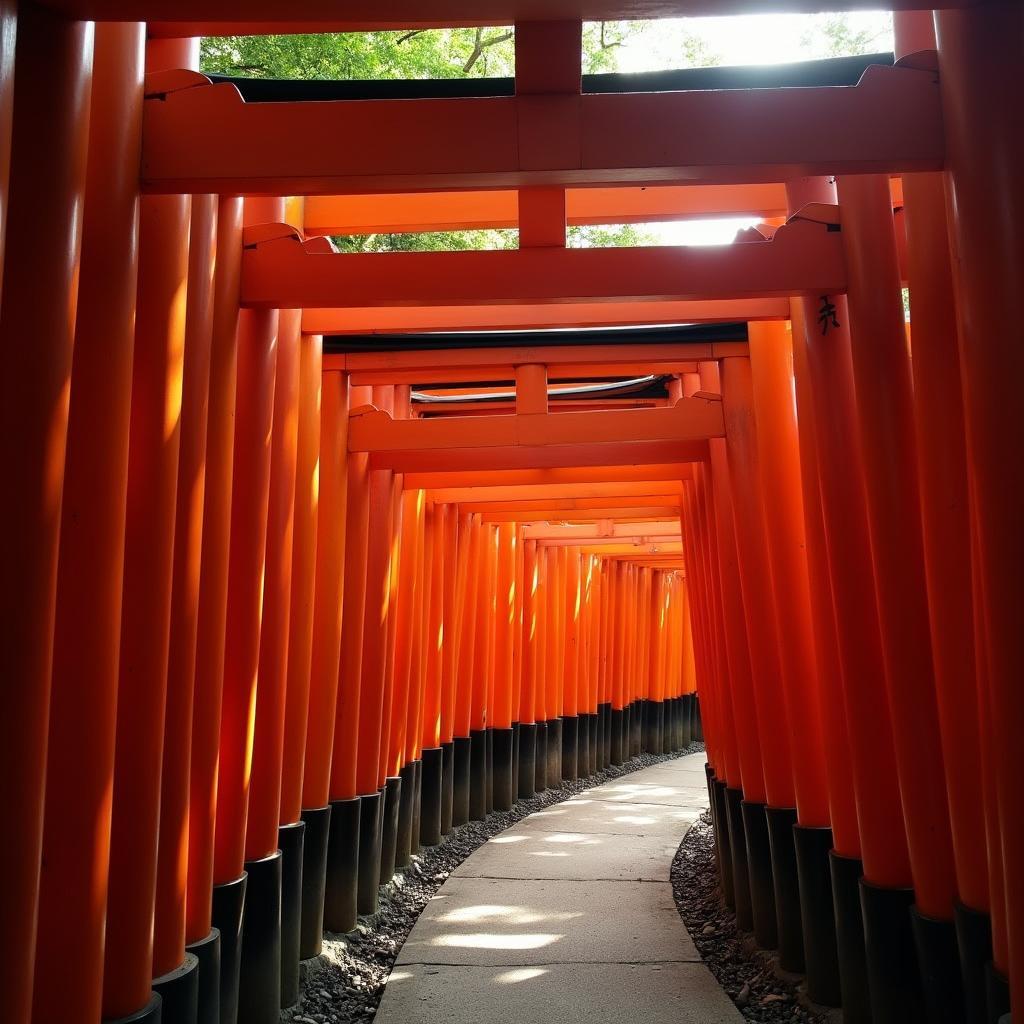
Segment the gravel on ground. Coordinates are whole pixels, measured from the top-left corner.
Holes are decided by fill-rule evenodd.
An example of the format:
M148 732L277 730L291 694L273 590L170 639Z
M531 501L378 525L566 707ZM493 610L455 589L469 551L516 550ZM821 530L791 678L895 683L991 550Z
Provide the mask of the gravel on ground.
M771 953L757 948L752 937L738 929L734 913L727 908L722 898L715 858L713 830L709 813L705 812L688 830L673 861L670 877L677 908L704 962L746 1019L764 1024L836 1024L842 1019L840 1012L808 1004L804 992L802 976L783 973Z

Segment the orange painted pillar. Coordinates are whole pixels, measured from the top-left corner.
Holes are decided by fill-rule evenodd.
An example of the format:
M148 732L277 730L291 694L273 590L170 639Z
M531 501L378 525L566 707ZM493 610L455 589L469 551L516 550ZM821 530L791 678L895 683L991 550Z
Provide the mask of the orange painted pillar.
M3 677L10 681L0 731L0 773L3 807L19 838L2 845L0 864L9 889L0 907L0 979L5 995L5 1012L18 1024L28 1020L32 991L34 945L43 822L43 800L61 505L86 163L89 94L92 74L93 32L91 23L69 21L38 6L22 4L18 14L15 73L19 83L11 142L9 198L3 209L8 246L19 257L4 264L0 335L5 355L5 371L0 377L0 464L9 493L18 497L3 504L3 536L14 539L0 561L3 593L2 636ZM12 10L3 10L2 111L10 110Z
M440 748L442 743L442 706L444 698L445 658L445 610L446 594L453 567L451 561L455 553L454 548L446 547L449 540L449 505L437 502L431 508L433 538L432 557L429 566L423 566L429 582L429 627L426 635L427 685L422 706L422 729L419 742L421 749Z
M425 534L430 528L426 521L429 516L423 491L404 490L401 497L403 506L399 534L398 572L393 590L396 599L392 611L396 623L395 634L393 709L394 719L387 740L388 744L386 773L388 777L397 777L405 762L406 752L414 746L412 733L408 731L410 706L415 703L410 694L410 678L415 675L413 643L416 623L427 596L422 590L424 560L426 552Z
M299 311L288 310L280 312L275 382L266 550L252 762L249 809L246 834L246 860L262 859L278 849L282 762L286 701L287 652L291 596L299 394Z
M794 346L804 345L813 402L823 520L826 535L856 797L864 876L877 885L900 887L911 883L901 803L897 785L891 721L888 712L873 574L864 570L871 562L860 440L858 436L846 298L831 295L839 328L818 321L820 301L804 300L804 331L794 336ZM822 179L806 179L787 184L790 207L797 208L807 202L835 202L835 191Z
M517 632L516 628L517 588L518 531L515 522L499 524L497 535L497 563L495 597L496 607L495 624L494 704L490 714L490 724L493 730L493 802L496 810L506 810L511 808L517 796L517 781L514 777L514 743L513 722L515 718L514 667Z
M113 1019L143 1010L151 1000L154 908L162 758L170 624L173 546L181 419L189 234L190 196L144 197L141 206L138 303L133 364L127 510L109 891L108 896L102 1016Z
M831 862L841 966L865 963L859 951L861 928L860 875L876 886L898 888L910 885L911 875L893 743L893 729L886 692L874 574L864 569L872 564L860 438L858 434L847 304L844 295L801 300L803 329L794 334L794 348L802 347L812 399L822 516L828 554L862 861L833 854ZM835 189L826 179L803 179L786 184L791 210L809 202L835 203ZM860 1016L870 1013L865 972L859 967L841 976L843 1003ZM844 958L843 941L852 942L858 951Z
M245 845L249 805L261 630L271 466L271 449L279 327L277 310L245 310L240 312L232 483L224 671L214 846L214 880L219 890L215 901L244 886L246 907L268 909L266 916L246 912L242 924L238 1010L240 1018L259 1021L259 1007L279 999L277 981L279 966L246 954L245 935L250 935L249 950L256 946L254 939L272 925L272 906L279 906L280 864L276 856L247 860ZM245 199L243 210L245 227L283 219L283 200ZM222 928L222 954L225 949L225 928L234 934L235 924L229 919Z
M482 529L479 514L469 514L465 521L465 530L459 531L465 535L465 550L466 554L464 596L461 603L458 681L455 708L455 736L468 740L472 727L472 701L476 640L476 620L480 587L479 580L481 557L481 535Z
M821 689L820 708L828 777L829 815L833 847L843 857L860 860L861 851L849 740L843 694L843 681L836 626L836 618L823 517L813 396L807 361L803 302L795 300L791 303L794 376L799 425L798 437L803 505L803 517L817 675ZM817 989L825 996L836 998L834 984Z
M203 539L204 498L206 483L207 436L213 330L217 229L217 197L210 195L192 196L181 416L181 432L176 500L167 694L160 804L160 816L154 933L153 975L158 979L179 969L186 960L186 897L188 866L188 830L194 695Z
M976 794L982 781L977 689L974 679L974 645L964 626L974 617L971 589L970 526L966 447L952 271L946 233L944 182L939 174L903 175L907 227L911 312L916 343L911 363L925 561L933 657L959 897L966 906L979 910L988 909L988 876L985 853L977 838L984 828L983 811Z
M917 476L910 367L905 337L888 179L877 175L839 179L838 186L850 278L849 303L854 377L864 461L870 532L898 768L918 908L926 915L948 918L956 891L931 652Z
M1022 377L1022 352L1011 326L1018 316L1022 258L1020 242L1024 228L1024 208L1018 175L1024 163L1024 143L1012 81L1013 69L1020 66L1024 44L1024 7L1009 0L1000 0L969 11L936 13L951 214L950 223L960 321L960 363L962 370L969 469L974 495L986 632L986 660L993 726L994 774L1000 801L1009 946L1007 959L996 965L1008 974L1013 1009L1018 1016L1024 1003L1024 872L1024 818L1020 783L1019 738L1024 727L1024 700L1018 683L1024 676L1024 648L1020 628L1024 607L1024 584L1018 567L1024 563L1024 538L1020 529L1024 500L1024 468L1019 457L1020 424L1014 383Z
M796 809L801 825L828 826L829 816L819 691L810 606L810 593L805 554L806 544L793 383L791 331L786 323L753 323L749 328L750 362L753 404L757 423L757 450L762 473L763 503L773 602L777 621L783 685L789 727L794 739L791 748Z
M926 929L947 947L948 958L956 956L956 938L951 923L956 884L933 667L918 483L912 390L889 181L887 175L840 177L838 189L849 280L848 299L856 400L865 474L869 528L885 670L892 719L897 767L914 889L902 898L916 903L915 930ZM890 1014L905 1017L922 997L893 966L891 957L872 957L873 934L891 935L888 921L896 895L862 885L872 998L876 1009L886 1002ZM921 968L942 977L951 987L940 996L929 982L929 997L944 1007L963 999L954 976L922 955ZM905 939L909 957L913 955L914 940L908 925Z
M320 494L318 515L312 658L303 806L309 808L351 800L360 795L357 773L359 742L359 714L369 512L368 457L364 454L347 452L349 412L368 402L369 388L350 388L347 375L323 374L322 382L319 480ZM332 825L338 812L332 809Z
M287 659L286 701L280 824L286 825L299 821L303 806L302 796L310 696L316 570L320 464L322 380L322 336L304 334L300 339L296 474L294 507L292 582ZM311 835L316 827L307 825Z
M222 691L223 686L236 391L242 218L243 203L239 197L223 197L218 203L213 323L206 439L206 463L192 720L192 738L188 829L188 857L186 903L186 937L189 943L212 941L212 898L214 879L214 837Z
M459 638L456 618L459 584L459 509L453 506L446 509L444 520L444 549L445 557L443 627L444 633L441 648L441 733L440 738L442 747L452 743L455 736L455 700L456 670L459 654ZM442 831L449 831L452 822L442 822Z
M985 830L984 800L976 799L982 786L981 741L978 716L980 696L976 678L973 631L965 631L965 623L973 621L970 507L962 384L953 275L947 229L945 182L941 174L904 174L903 181L907 243L907 261L913 329L918 341L911 364L925 564L933 659L944 765L961 917L989 910L989 874L985 847L976 840ZM933 18L926 12L895 15L897 48L905 52L935 46ZM964 991L969 1014L984 1015L984 976L977 968L964 972Z
M754 417L751 370L749 358L723 359L721 370L721 386L740 578L754 684L754 700L760 732L767 801L772 807L787 808L795 804L790 734L786 717L785 696L782 687L777 627L774 616L764 613L773 603L762 497L762 483L757 454L757 433Z
M36 960L43 965L60 960L65 984L55 986L45 970L37 976L34 994L26 993L25 1021L29 995L35 1020L99 1020L100 1009L117 695L131 380L137 276L139 196L134 168L140 153L144 27L139 22L100 27L96 37L91 119L93 136L106 142L89 148L83 227L81 292L76 323L62 509L56 608ZM81 939L68 946L68 928Z

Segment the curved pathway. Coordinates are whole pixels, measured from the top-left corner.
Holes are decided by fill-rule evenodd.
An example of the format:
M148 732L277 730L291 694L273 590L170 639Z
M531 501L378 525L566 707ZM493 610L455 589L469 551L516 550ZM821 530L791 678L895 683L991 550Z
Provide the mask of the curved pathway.
M553 1023L642 1021L647 1024L730 1024L743 1019L702 963L677 912L669 881L670 865L686 829L708 805L703 754L695 754L638 771L529 816L485 844L458 867L424 909L399 954L376 1017L377 1024L478 1024L479 1020Z

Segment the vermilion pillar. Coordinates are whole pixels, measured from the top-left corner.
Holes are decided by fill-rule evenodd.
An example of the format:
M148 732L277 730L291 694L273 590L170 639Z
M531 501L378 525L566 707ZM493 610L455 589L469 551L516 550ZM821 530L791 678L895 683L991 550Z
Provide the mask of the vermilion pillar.
M165 697L168 665L173 545L180 431L188 259L190 197L145 197L141 208L138 306L133 366L126 536L109 892L108 896L103 1001L103 1016L114 1018L138 1012L149 1004Z
M320 433L322 357L322 336L305 334L299 341L299 396L293 542L292 584L290 608L280 824L286 825L299 820L302 807L302 791L309 705L317 546L317 524L320 484Z
M3 677L12 683L0 730L0 780L4 810L20 836L0 849L0 866L11 889L0 910L0 981L7 996L7 1013L19 1024L29 1015L43 817L43 797L60 516L86 164L89 95L92 73L93 31L90 23L69 21L38 6L20 5L15 75L21 84L15 107L8 205L3 208L8 245L20 255L4 264L0 336L6 363L0 379L0 467L14 500L3 503L2 534L10 539L1 562ZM3 47L4 104L10 104L10 36L5 33ZM3 29L14 28L13 13L4 7Z
M738 561L754 684L754 700L760 732L767 798L770 805L776 807L792 807L795 800L790 738L781 675L777 626L774 616L763 614L773 602L771 568L769 563L761 484L775 486L777 481L762 481L758 457L757 429L754 418L752 377L749 358L723 359L721 370L722 403L725 421Z
M266 563L264 575L249 814L246 832L246 860L268 857L277 849L286 698L287 653L292 583L294 513L299 403L300 326L298 310L287 310L280 313L271 442L271 470L267 522Z
M238 1011L243 1019L271 999L278 1000L278 990L266 964L245 954L245 936L250 935L250 952L266 925L272 926L272 906L279 906L279 862L276 856L247 861L245 854L262 615L262 591L265 568L273 416L279 325L277 310L242 310L238 325L238 353L225 645L224 675L217 785L217 800L214 857L214 880L224 895L245 889L245 907L267 909L268 917L248 912L243 919ZM246 227L280 220L283 215L283 201L246 199L243 214ZM223 956L226 930L234 932L238 901L221 927Z
M132 360L137 276L139 197L135 168L140 152L144 28L139 22L99 27L96 38L86 209L83 223L81 296L77 314L61 525L43 848L36 955L38 963L62 962L65 984L54 986L44 970L37 977L31 1007L36 1021L99 1020L100 1011L118 676ZM81 939L70 945L65 940L68 927Z
M186 903L186 937L190 943L202 942L211 936L214 832L225 641L236 388L238 305L241 251L242 199L224 196L218 205L213 330L210 368L202 541L194 682L188 836L188 865Z
M160 803L160 835L154 928L154 977L159 978L181 967L185 959L186 933L185 909L188 862L188 826L196 650L200 589L209 392L214 310L214 285L217 226L217 197L206 195L192 197L181 417L181 437L176 501L166 715Z
M369 389L350 389L348 375L327 371L322 378L318 477L319 495L307 734L302 800L310 840L305 849L312 855L304 861L303 954L320 950L322 925L331 930L349 930L355 925L360 809L357 785L358 729L367 532L367 455L347 452L349 409L365 404Z
M909 885L911 877L886 688L873 573L864 569L872 564L860 443L855 404L847 306L845 296L822 296L816 300L802 299L803 330L794 336L794 346L805 348L799 359L806 367L812 397L822 516L827 546L862 857L863 861L833 854L831 861L844 1012L856 1020L866 1020L872 1011L868 1001L859 880L861 875L875 885L896 889ZM834 186L824 179L803 179L786 185L791 210L810 202L835 203ZM907 978L915 976L912 963Z
M1019 128L1019 107L1012 81L1024 48L1024 8L1010 0L1000 0L969 10L936 14L946 139L946 163L951 202L951 234L954 245L968 456L973 488L987 632L986 661L991 697L995 772L1001 808L1003 861L1006 868L1006 917L1009 927L1009 959L999 966L1008 972L1015 1012L1024 1004L1024 877L1018 867L1024 862L1024 820L1019 779L1019 737L1024 726L1024 702L1018 682L1024 675L1024 648L1020 628L1024 607L1024 582L1018 568L1024 561L1024 537L1020 529L1024 499L1024 467L1019 456L1020 428L1014 384L1022 377L1022 353L1014 330L1006 330L1018 317L1022 268L1021 236L1024 231L1024 197L1019 186L1020 167L1024 166L1024 137Z

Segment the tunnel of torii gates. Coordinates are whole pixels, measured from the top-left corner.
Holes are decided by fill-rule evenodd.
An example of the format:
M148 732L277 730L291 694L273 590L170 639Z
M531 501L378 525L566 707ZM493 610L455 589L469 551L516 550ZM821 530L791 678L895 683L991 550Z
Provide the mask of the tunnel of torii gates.
M0 448L3 481L0 917L0 999L7 1024L118 1021L261 1024L297 998L298 962L375 907L379 883L455 825L639 752L675 750L704 737L722 897L752 937L849 1022L997 1022L1024 1005L1024 812L1018 744L1024 732L1024 476L1019 389L1024 378L1024 134L1020 118L1024 9L1016 0L947 0L938 11L897 11L897 54L769 69L714 69L642 78L581 75L581 20L807 9L811 0L350 0L54 0L50 5L0 0L0 129L4 239ZM198 35L515 23L516 79L479 84L265 84L259 96L197 73ZM565 224L638 222L744 213L763 220L727 246L567 250ZM518 225L519 251L335 254L327 235Z

